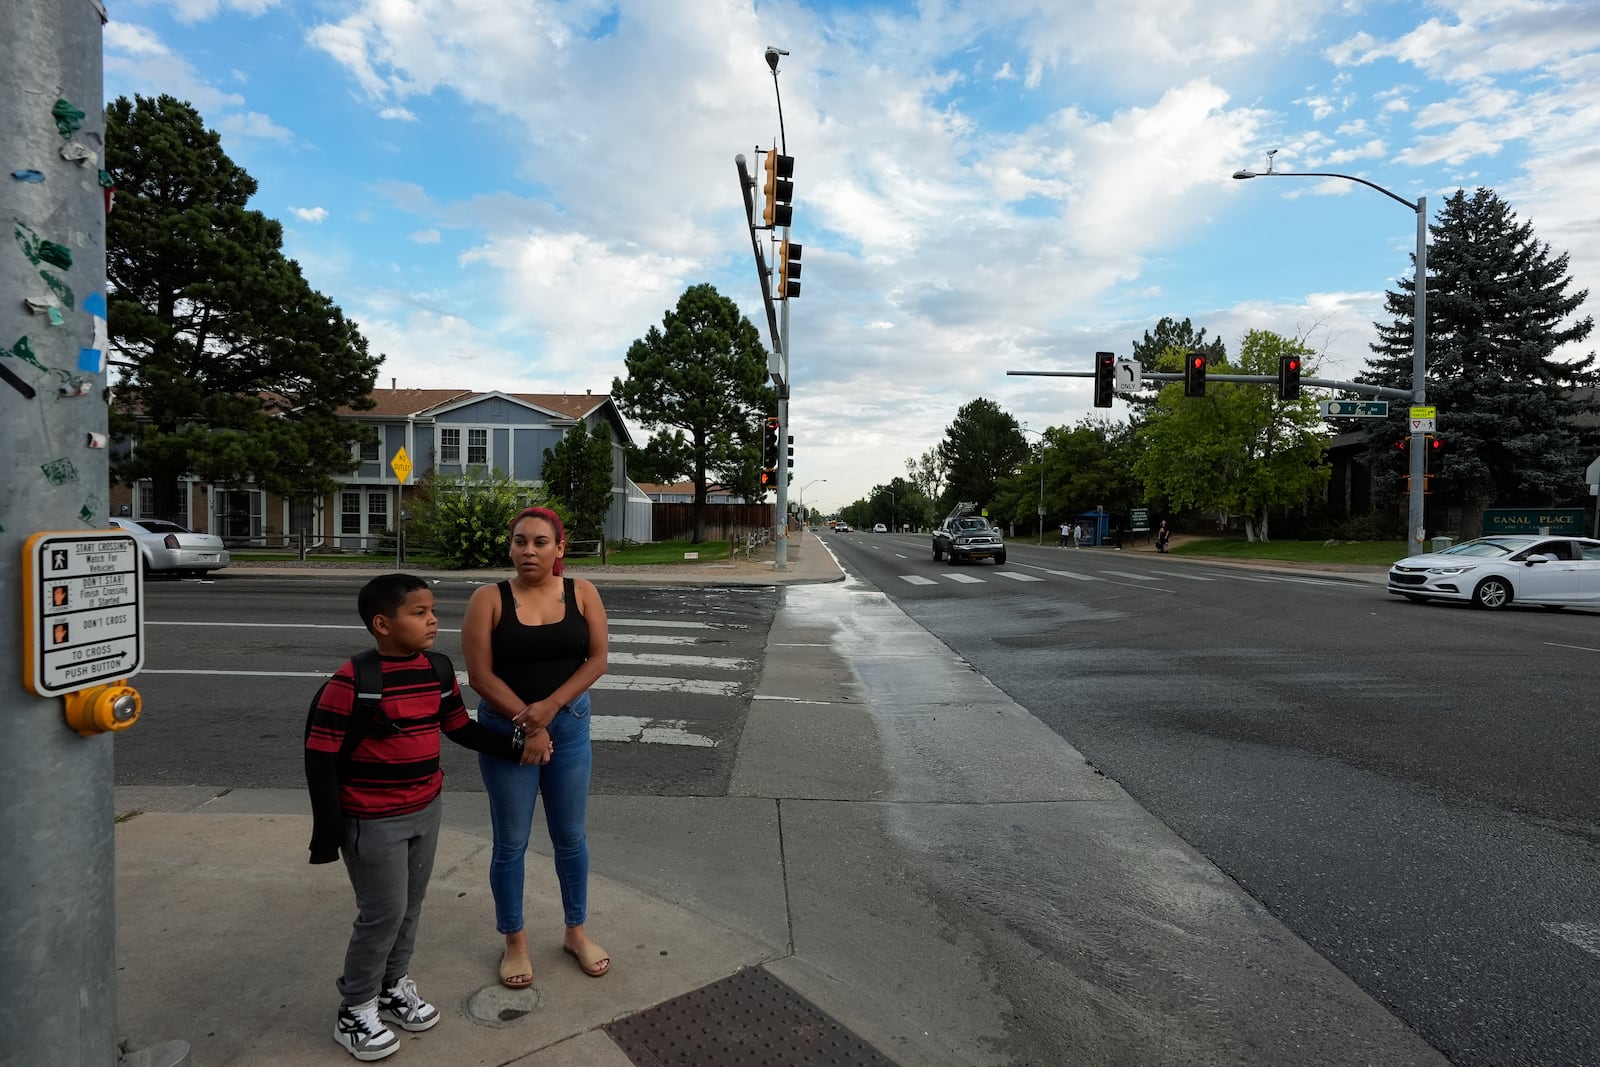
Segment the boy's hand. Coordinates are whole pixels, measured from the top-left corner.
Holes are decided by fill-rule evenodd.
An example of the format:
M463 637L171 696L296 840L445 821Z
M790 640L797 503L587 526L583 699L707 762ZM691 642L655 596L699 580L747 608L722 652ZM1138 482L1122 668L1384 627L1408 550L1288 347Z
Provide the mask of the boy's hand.
M539 729L527 734L522 752L521 763L525 765L530 764L544 765L549 762L553 754L553 741L547 730Z

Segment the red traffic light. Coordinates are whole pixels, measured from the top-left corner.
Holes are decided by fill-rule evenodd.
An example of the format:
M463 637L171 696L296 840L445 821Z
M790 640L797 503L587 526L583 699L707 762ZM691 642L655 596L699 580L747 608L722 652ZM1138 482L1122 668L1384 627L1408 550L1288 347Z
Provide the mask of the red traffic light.
M1444 439L1437 437L1429 438L1428 446L1430 450L1436 453L1444 451Z

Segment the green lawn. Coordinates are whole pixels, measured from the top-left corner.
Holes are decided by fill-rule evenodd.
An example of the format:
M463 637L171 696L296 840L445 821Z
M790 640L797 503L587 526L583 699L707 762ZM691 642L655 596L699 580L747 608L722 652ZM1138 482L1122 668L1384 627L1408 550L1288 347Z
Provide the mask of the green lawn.
M1288 562L1387 566L1409 554L1404 541L1342 542L1326 546L1322 541L1273 541L1266 543L1254 543L1232 538L1199 538L1185 541L1172 547L1173 554Z

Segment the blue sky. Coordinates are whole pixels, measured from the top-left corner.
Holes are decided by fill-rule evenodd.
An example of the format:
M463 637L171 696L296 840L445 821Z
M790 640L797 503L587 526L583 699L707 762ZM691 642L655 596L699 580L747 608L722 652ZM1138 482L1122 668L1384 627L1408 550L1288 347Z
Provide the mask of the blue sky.
M839 507L905 471L905 460L937 444L960 405L986 395L1037 430L1091 414L1088 380L1005 377L1005 370L1087 370L1097 349L1122 354L1163 316L1188 317L1236 350L1245 330L1263 327L1308 340L1323 377L1350 378L1362 370L1385 289L1409 270L1416 216L1355 182L1309 179L1231 181L1236 168L1262 168L1274 148L1277 169L1355 173L1435 210L1455 188L1494 187L1555 251L1570 251L1575 287L1600 291L1600 6L1589 2L1293 0L932 0L914 3L754 3L735 0L112 0L105 35L105 96L169 93L193 103L261 187L252 206L285 223L286 250L386 356L380 385L601 393L622 370L624 353L692 284L711 282L767 333L732 158L773 144L779 130L765 46L790 50L779 70L788 150L796 158L794 239L804 245L804 295L791 304L796 483L811 506Z

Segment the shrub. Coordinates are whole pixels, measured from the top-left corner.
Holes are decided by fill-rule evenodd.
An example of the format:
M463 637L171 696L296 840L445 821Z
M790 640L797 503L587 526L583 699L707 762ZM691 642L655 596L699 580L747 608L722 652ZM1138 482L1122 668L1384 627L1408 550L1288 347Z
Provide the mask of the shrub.
M452 569L480 569L506 565L508 558L508 527L515 514L527 506L552 506L543 488L519 484L497 469L485 472L473 471L463 475L437 475L431 472L418 485L408 537L431 547L444 567Z

